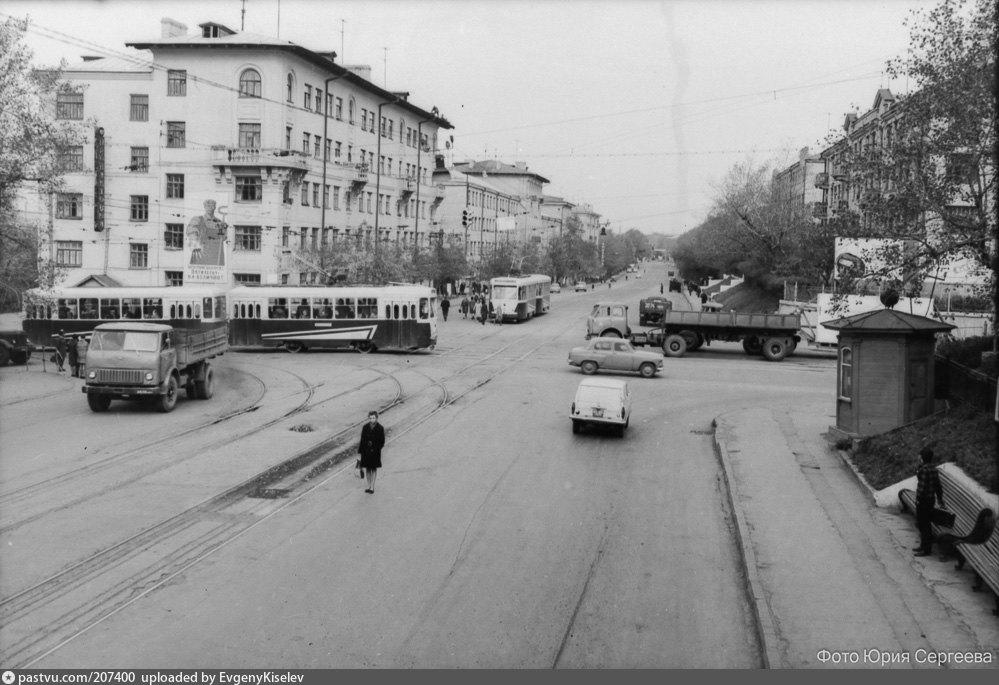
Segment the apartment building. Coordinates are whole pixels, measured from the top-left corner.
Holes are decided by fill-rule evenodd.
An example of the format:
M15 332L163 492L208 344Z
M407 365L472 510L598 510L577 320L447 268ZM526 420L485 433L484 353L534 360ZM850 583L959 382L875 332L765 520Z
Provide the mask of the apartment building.
M817 186L816 178L825 170L825 162L820 155L811 154L809 147L805 147L799 151L798 160L785 169L774 173L773 179L778 197L801 207L815 207L823 202L823 189Z
M65 284L76 284L92 276L123 285L176 285L200 282L297 283L321 281L321 275L301 255L345 240L390 242L414 247L429 245L428 231L444 197L443 188L432 184L432 173L439 132L453 127L433 108L427 110L409 101L409 93L387 91L372 83L368 67L347 67L334 62L335 54L316 52L284 40L232 30L218 23L204 23L191 36L183 24L164 18L159 39L127 43L133 52L117 57L86 58L62 72L67 88L56 96L55 117L80 122L89 130L87 144L64 152L65 187L48 200L50 219L42 234L43 256L59 265Z

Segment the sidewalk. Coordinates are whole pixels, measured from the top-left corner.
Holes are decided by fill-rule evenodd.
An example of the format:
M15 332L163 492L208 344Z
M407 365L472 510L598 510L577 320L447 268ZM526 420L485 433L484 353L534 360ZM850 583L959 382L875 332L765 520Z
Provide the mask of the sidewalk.
M894 507L876 507L874 494L823 436L835 419L830 405L816 404L741 410L716 417L716 438L747 573L748 591L755 608L765 662L768 668L999 668L999 618L991 614L994 603L991 593L972 591L973 573L967 568L957 571L952 560L941 561L939 556L915 558L910 549L919 543L914 520ZM972 663L957 663L955 654L971 654ZM951 663L939 664L934 656L942 652Z

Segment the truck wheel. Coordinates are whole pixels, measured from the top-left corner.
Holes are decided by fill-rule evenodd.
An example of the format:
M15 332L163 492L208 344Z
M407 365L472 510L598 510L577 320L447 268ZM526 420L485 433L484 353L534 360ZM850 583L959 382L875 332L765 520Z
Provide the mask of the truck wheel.
M166 414L175 408L178 398L179 387L176 377L172 376L167 380L166 392L158 398L158 410Z
M788 346L784 338L771 337L764 341L762 351L764 358L770 361L781 361L788 355Z
M743 339L742 344L745 352L749 355L757 355L762 353L763 349L762 341L757 336L749 336Z
M93 412L102 412L107 411L111 403L111 398L105 395L89 394L87 396L88 405Z
M697 332L689 330L683 330L678 334L683 337L686 344L686 350L691 351L698 349L703 344L703 340Z
M590 375L595 374L598 368L597 363L591 360L586 360L581 365L581 370L583 374Z
M651 363L645 363L640 366L639 371L640 375L645 378L651 378L655 376L656 370L656 366Z
M671 357L681 357L685 354L687 347L685 339L680 334L673 334L668 336L667 336L663 343L663 349L664 355Z
M214 394L214 371L206 361L203 381L196 381L195 385L197 393L197 398L204 400L210 399Z

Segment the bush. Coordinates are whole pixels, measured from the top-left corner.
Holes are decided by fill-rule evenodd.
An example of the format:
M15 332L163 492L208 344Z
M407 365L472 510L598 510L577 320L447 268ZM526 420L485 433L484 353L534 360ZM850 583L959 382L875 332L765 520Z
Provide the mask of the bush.
M946 339L938 342L935 350L936 354L949 360L973 370L980 370L983 364L983 352L987 352L992 350L995 342L993 336L977 336L961 339ZM991 359L992 374L994 377L995 361Z

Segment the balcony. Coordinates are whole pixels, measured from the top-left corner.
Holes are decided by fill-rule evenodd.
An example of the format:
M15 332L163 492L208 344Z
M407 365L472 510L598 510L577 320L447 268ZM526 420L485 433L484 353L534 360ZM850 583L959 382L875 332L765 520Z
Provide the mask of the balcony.
M352 185L357 185L361 186L367 184L369 167L365 164L338 164L339 168L341 169L345 180Z
M839 181L847 181L849 178L849 174L845 165L837 164L833 165L830 172L832 179Z
M849 201L844 199L838 200L836 209L839 211L844 211L849 209Z
M308 171L308 158L299 151L283 149L239 148L230 148L223 146L212 146L212 162L214 166L241 167L251 166L258 167L275 167L292 169L304 172Z
M825 172L820 172L815 175L814 183L814 187L819 188L827 188L830 183L830 177L829 173Z

